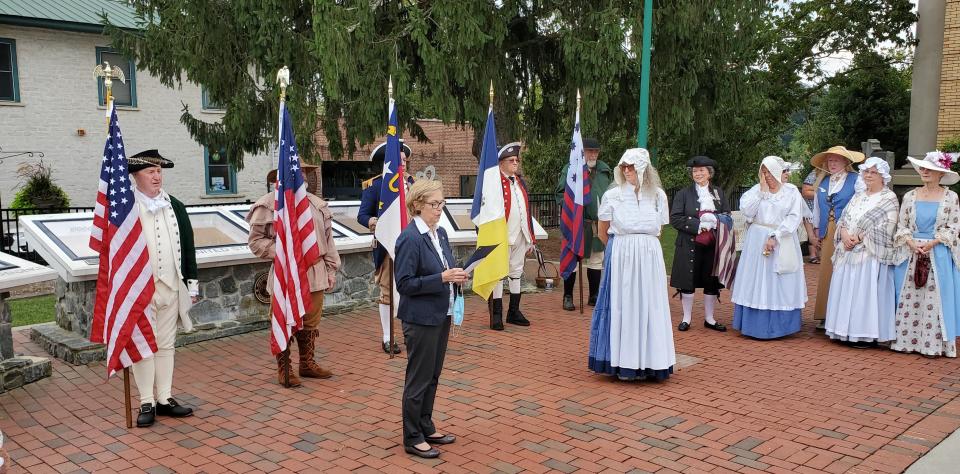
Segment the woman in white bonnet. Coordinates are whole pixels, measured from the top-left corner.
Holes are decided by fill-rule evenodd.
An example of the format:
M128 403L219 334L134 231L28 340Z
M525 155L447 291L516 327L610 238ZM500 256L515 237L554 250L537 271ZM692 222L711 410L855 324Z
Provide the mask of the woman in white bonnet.
M661 227L669 222L669 207L657 173L651 164L648 150L634 147L624 153L614 173L616 185L603 194L598 213L599 223L599 236L607 248L601 285L592 320L589 359L589 368L598 373L616 376L622 380L665 379L672 373L676 358L672 332L665 266L659 240Z
M896 254L893 239L898 217L899 204L896 196L887 186L891 179L889 164L881 158L871 157L861 164L856 193L844 209L837 226L832 263L834 267L826 313L825 330L828 337L862 348L894 338L894 265Z
M759 183L742 195L740 209L750 225L746 231L731 300L735 305L733 327L744 335L757 339L774 339L798 332L801 327L801 312L807 299L807 294L797 231L801 223L806 205L796 187L783 182L783 173L787 166L781 157L769 156L763 159L760 167Z

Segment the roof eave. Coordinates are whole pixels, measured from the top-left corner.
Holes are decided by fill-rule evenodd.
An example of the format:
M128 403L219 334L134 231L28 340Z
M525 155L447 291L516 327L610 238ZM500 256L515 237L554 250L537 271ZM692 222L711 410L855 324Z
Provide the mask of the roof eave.
M0 15L0 24L38 28L50 29L64 31L102 34L104 30L104 26L100 24L96 24L73 22L58 20L17 16L7 15ZM122 29L134 31L139 30L139 28L131 27L121 27Z

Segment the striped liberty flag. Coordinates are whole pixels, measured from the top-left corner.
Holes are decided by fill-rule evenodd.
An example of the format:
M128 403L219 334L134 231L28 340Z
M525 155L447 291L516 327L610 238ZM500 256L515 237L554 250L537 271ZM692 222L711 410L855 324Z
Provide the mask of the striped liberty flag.
M110 101L108 134L104 149L90 241L90 247L100 254L90 341L107 345L107 378L121 369L154 355L158 349L152 327L149 321L152 316L150 305L155 289L152 269L139 217L139 210L129 178L128 166L116 110Z
M477 248L491 246L495 247L476 267L473 273L473 291L484 299L489 299L495 285L501 284L501 280L507 276L509 267L509 249L504 196L499 166L493 108L491 104L488 112L477 175L477 181L471 211L471 219L477 227Z
M575 119L573 135L570 147L570 153L561 214L561 226L562 242L560 264L561 278L566 279L575 271L577 264L582 258L584 254L584 203L590 200L590 188L588 168L585 159L578 110Z
M302 316L311 309L310 287L306 271L319 260L319 248L313 222L313 214L300 164L291 119L284 102L280 102L278 174L275 195L275 206L274 221L275 239L274 278L271 307L271 352L276 356L287 349L293 333L302 328Z

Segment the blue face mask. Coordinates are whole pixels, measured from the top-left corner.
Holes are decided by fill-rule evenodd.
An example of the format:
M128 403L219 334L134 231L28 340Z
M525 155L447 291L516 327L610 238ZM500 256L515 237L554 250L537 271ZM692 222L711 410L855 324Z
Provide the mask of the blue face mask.
M458 294L454 299L453 308L453 324L457 326L461 326L463 322L464 314L464 299L462 294Z

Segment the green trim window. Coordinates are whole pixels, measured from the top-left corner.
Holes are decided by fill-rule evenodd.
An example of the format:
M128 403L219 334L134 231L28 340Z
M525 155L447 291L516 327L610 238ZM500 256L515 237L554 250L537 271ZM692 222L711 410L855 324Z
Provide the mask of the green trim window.
M207 89L203 86L201 86L201 99L202 109L205 110L218 111L225 110L225 107L221 104L213 102L209 96Z
M205 190L207 195L226 194L237 194L236 177L236 171L234 166L227 158L226 151L222 149L218 152L210 153L209 147L204 147L205 179Z
M16 102L20 102L19 91L16 46L15 39L0 38L0 101Z
M112 84L112 93L115 105L129 107L137 107L136 86L136 69L133 62L125 58L115 51L110 48L102 47L96 47L96 64L102 65L104 61L108 62L112 68L118 68L123 71L125 77L126 83L121 83L115 79ZM103 78L97 78L99 105L105 106L105 90Z

